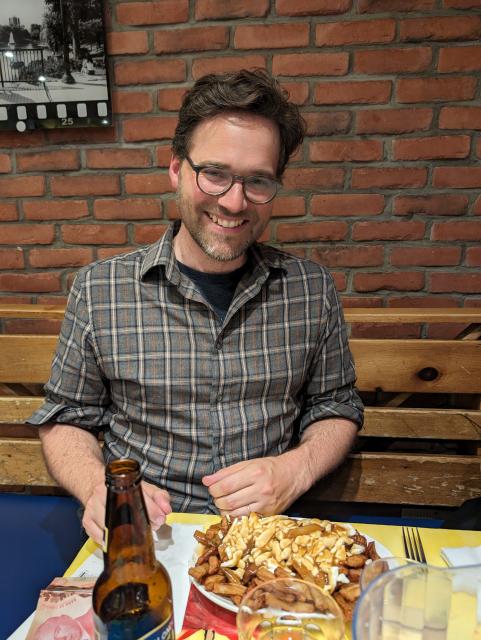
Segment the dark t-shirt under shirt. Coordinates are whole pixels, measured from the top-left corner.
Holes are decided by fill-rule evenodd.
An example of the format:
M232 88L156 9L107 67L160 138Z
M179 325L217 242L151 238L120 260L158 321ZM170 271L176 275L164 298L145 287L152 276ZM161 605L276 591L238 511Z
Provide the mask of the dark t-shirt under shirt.
M239 268L229 273L208 273L199 271L191 268L184 264L178 262L179 269L185 275L191 279L214 310L220 321L223 322L235 292L237 286L247 268L247 262Z

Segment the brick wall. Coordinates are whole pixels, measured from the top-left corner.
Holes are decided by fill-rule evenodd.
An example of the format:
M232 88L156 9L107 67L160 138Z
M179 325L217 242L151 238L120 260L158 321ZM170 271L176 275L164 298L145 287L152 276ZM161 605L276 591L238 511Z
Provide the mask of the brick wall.
M264 240L329 266L347 305L481 306L481 164L481 43L481 1L475 0L161 0L152 2L107 0L107 18L115 126L108 129L41 130L23 134L0 132L0 301L63 301L75 271L82 265L156 240L176 211L166 172L178 106L185 87L205 73L257 66L272 70L300 106L308 125L308 136L285 176L285 188L276 202L273 220Z

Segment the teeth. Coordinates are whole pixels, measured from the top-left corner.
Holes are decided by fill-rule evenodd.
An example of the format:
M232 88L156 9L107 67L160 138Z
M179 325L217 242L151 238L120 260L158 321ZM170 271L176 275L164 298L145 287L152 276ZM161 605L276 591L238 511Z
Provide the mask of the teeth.
M245 221L241 220L232 220L220 219L215 216L216 215L208 214L211 220L215 223L225 228L234 228L240 226Z

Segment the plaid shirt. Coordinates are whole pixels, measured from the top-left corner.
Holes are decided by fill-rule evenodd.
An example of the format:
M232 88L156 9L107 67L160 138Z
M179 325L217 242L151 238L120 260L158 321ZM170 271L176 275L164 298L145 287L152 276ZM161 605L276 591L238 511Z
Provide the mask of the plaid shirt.
M175 222L157 244L124 255L97 262L80 270L72 287L43 406L28 421L34 424L56 422L76 425L96 433L104 431L104 460L127 456L139 460L145 479L169 490L174 511L216 511L201 478L225 466L251 458L281 454L314 421L340 416L362 424L362 404L354 388L355 375L337 295L330 274L321 266L260 244L252 247L249 254L251 268L243 275L222 325L189 278L180 273L171 244L179 225Z

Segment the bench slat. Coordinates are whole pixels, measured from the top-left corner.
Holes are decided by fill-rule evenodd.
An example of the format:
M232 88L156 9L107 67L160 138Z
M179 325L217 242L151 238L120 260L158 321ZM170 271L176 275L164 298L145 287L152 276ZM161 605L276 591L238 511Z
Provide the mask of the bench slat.
M39 439L33 439L23 438L21 439L13 438L0 439L0 485L58 486L50 475L47 470L41 449L41 445Z
M472 341L438 340L434 341L420 340L391 340L351 339L350 344L356 365L357 381L358 388L363 391L374 391L378 389L389 392L450 393L481 393L481 341ZM437 369L440 375L433 381L423 381L417 375L418 371L430 367Z
M394 324L417 323L476 323L481 322L481 309L472 307L474 308L360 308L344 308L344 315L347 322L352 323L371 323Z
M11 335L0 335L0 352L2 356L0 360L0 382L9 383L44 383L49 379L51 363L59 336L43 335L33 335L13 334Z
M478 458L467 456L446 456L373 453L362 453L352 455L331 477L324 479L307 492L305 498L310 500L422 505L459 506L466 500L481 496L481 477Z
M28 396L22 397L4 397L0 396L0 423L24 423L27 418L37 409L43 404L43 397Z

